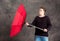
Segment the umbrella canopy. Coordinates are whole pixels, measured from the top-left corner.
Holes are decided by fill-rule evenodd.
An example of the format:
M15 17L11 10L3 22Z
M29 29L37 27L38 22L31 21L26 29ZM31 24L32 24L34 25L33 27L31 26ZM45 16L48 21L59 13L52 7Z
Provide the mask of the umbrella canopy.
M26 11L23 4L20 4L20 5L17 10L16 13L16 14L12 22L11 26L10 37L14 37L15 36L19 33L20 33L23 25L26 18Z

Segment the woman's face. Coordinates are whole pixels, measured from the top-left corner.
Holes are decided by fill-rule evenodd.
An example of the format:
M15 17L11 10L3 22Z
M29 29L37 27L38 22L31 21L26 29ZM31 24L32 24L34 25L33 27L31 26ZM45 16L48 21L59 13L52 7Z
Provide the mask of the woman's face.
M44 15L45 12L44 9L40 8L39 13L40 16Z

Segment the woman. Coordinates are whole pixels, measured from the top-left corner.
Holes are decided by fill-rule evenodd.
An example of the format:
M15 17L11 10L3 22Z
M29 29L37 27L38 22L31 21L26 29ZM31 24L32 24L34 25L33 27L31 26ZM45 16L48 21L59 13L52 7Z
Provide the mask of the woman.
M48 32L50 29L51 25L50 18L47 16L45 14L46 11L44 7L40 7L39 12L39 16L36 16L32 23L30 24L35 26L39 28L41 28L43 29L43 31L36 28L35 29L35 41L48 41ZM27 26L31 26L30 25L27 21L26 24Z

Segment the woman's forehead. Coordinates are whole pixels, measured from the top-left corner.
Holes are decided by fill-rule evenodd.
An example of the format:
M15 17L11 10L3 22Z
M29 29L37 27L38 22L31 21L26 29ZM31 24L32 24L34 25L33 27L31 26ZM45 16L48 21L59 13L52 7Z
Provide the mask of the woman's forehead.
M41 7L39 10L43 10Z

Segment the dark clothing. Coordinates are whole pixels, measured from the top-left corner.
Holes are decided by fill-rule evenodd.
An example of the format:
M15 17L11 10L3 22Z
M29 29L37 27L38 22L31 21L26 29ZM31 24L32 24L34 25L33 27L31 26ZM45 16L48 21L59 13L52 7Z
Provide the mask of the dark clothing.
M33 25L40 28L44 29L44 28L48 29L49 32L51 24L49 17L47 16L42 17L36 16L33 22L32 21L32 25ZM48 36L48 32L45 32L36 28L35 29L35 35L44 36Z

